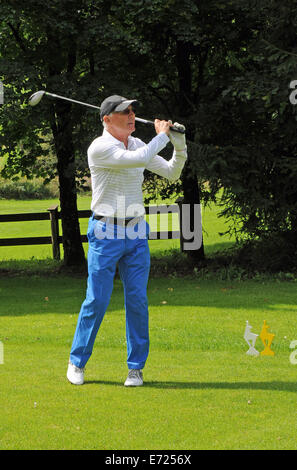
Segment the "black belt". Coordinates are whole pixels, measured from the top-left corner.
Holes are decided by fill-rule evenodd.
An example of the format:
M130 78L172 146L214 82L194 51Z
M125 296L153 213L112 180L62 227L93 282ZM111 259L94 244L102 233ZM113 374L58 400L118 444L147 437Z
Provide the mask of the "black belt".
M94 219L99 220L105 219L104 220L104 222L108 222L114 225L125 226L126 226L130 223L129 222L133 221L133 225L137 224L139 221L143 219L143 216L126 219L124 218L111 217L107 216L99 215L94 214Z

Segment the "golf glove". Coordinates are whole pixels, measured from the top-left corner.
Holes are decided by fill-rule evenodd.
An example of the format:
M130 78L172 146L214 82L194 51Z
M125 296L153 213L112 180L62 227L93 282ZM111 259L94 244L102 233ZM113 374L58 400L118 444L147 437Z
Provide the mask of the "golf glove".
M183 134L176 132L173 131L169 133L169 138L174 147L175 151L178 152L185 150L186 150L186 141L185 134ZM185 126L176 122L175 121L174 126L183 130L185 130ZM169 122L172 124L171 120Z

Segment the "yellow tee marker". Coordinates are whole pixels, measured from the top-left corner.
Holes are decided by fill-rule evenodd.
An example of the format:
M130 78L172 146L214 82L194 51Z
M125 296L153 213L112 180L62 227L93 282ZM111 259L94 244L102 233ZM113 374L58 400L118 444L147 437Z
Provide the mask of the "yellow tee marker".
M268 329L270 328L267 324L265 319L264 321L260 335L259 335L264 345L264 349L261 353L261 355L266 356L274 356L275 353L271 350L271 345L273 340L275 336L275 334L268 333Z

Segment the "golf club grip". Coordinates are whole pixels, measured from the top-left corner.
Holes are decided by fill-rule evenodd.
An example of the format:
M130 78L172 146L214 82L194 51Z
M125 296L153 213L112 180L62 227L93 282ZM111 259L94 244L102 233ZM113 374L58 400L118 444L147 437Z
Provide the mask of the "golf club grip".
M136 116L135 120L142 123L147 124L154 126L155 125L153 121L146 120L141 118L137 118ZM172 126L171 125L170 130L176 132L183 134L185 133L185 130L180 129L175 127L176 126Z

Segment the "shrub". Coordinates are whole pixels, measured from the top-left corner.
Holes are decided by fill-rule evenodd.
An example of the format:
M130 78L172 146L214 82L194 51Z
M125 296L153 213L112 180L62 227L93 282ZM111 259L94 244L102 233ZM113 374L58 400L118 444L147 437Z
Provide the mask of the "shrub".
M48 199L56 197L53 191L49 186L45 186L43 183L26 181L11 181L7 182L1 181L0 184L0 199L15 199L19 200L34 199Z

